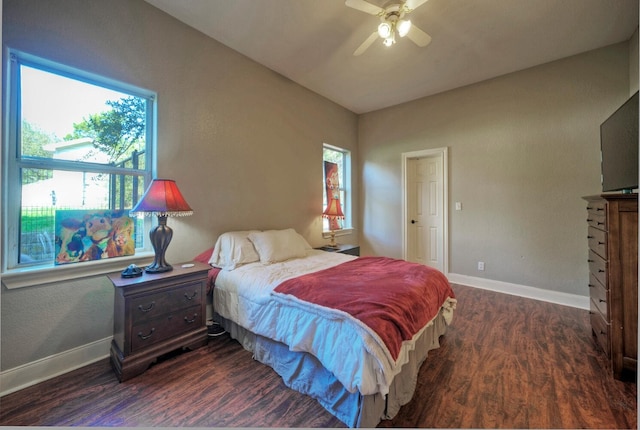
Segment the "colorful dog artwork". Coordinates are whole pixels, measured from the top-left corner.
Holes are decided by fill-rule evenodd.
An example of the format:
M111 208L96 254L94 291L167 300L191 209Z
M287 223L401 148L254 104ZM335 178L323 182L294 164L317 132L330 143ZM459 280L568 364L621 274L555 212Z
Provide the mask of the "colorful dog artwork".
M56 241L55 264L57 265L104 259L135 254L135 221L128 216L128 211L64 210L57 210L55 219L56 231Z

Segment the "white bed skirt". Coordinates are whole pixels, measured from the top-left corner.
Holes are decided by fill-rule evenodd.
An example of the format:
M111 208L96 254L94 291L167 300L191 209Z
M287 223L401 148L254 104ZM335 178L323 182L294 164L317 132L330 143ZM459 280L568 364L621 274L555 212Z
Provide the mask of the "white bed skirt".
M234 339L238 340L243 347L253 353L254 359L273 368L283 379L284 383L290 388L314 398L328 411L350 427L375 427L382 419L392 419L398 412L401 406L409 402L414 394L419 370L429 351L439 347L439 337L446 333L447 325L441 311L431 326L426 329L416 343L416 349L410 352L410 360L393 380L388 397L377 394L364 396L357 392L351 393L311 354L298 351L292 351L284 344L255 334L229 320L223 318L216 314L215 318Z

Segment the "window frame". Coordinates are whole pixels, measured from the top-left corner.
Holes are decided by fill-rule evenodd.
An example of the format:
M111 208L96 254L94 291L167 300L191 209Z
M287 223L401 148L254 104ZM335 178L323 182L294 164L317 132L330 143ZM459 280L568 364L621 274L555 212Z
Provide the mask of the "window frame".
M31 264L19 264L20 240L20 210L15 210L16 204L20 205L22 189L20 168L42 168L56 170L80 171L137 176L146 184L150 183L157 169L156 144L157 93L151 91L16 50L7 48L6 62L4 66L5 74L5 85L2 145L2 204L1 219L2 229L0 273L4 285L9 289L56 282L80 277L93 276L111 272L125 267L133 262L140 263L150 259L153 255L149 241L145 239L143 248L136 248L136 255L65 265L54 265L53 261L45 263ZM20 70L22 65L123 93L146 100L145 161L144 169L135 170L98 163L40 159L20 156L21 130ZM145 231L151 229L152 221L149 217L145 217Z
M343 221L343 229L334 231L336 236L347 235L353 233L352 210L353 205L352 198L352 184L351 151L347 149L326 143L323 143L323 155L322 160L324 164L324 149L339 152L343 154L343 159L342 174L340 178L340 186L339 190L343 192L345 201L341 201L342 210L345 217ZM323 202L322 206L323 212L325 207L326 192L325 188L324 167L323 168ZM330 230L326 229L323 220L323 238L330 238Z

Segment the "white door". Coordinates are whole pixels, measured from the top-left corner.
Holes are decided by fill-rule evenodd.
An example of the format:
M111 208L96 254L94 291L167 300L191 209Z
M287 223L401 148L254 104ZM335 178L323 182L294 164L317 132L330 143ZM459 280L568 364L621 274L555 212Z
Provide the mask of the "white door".
M441 271L446 273L445 256L445 197L444 156L441 151L433 154L406 158L406 225L405 229L406 241L406 260L434 267Z

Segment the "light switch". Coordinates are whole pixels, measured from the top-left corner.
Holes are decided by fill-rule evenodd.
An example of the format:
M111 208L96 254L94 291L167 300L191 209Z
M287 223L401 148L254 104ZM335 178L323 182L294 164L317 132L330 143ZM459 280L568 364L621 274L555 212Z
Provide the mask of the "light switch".
M462 210L462 203L460 202L455 202L455 210L458 211Z

